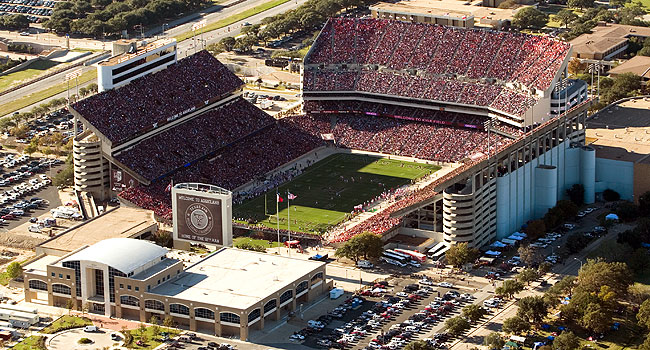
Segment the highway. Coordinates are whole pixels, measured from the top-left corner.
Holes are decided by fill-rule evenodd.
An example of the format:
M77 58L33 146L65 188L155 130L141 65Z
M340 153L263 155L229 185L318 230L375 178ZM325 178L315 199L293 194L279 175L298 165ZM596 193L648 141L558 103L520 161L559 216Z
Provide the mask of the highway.
M217 42L226 36L238 36L245 22L253 24L260 23L263 18L276 15L297 7L307 0L293 0L233 24L227 27L202 34L206 45ZM228 17L267 2L269 0L248 0L243 2L196 19L165 31L165 37L170 38L190 30L193 23L206 19L208 24ZM63 72L17 90L0 97L0 105L48 88L64 81L64 75L69 72ZM72 47L100 48L105 44L106 49L110 49L110 43L104 43L98 40L82 39L70 39ZM44 43L50 42L65 46L65 38L59 37L52 34L37 34L29 37L33 41ZM180 59L194 53L194 40L188 39L178 44L178 58ZM20 36L16 33L0 31L0 36L15 37L24 40L28 37ZM96 68L92 67L83 67L84 72ZM19 111L27 111L34 106L30 106ZM197 45L196 51L200 50L203 46ZM64 92L56 97L66 96ZM86 85L96 81L89 81ZM202 35L197 35L198 39Z

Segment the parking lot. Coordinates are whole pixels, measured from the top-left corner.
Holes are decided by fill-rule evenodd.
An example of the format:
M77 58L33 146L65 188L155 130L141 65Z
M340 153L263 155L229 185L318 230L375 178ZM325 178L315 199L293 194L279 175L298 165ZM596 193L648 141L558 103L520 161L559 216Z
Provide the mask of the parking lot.
M0 177L0 224L3 229L10 230L31 220L35 222L35 218L48 212L49 208L61 205L57 190L51 183L50 175L54 175L64 166L60 160L28 157L10 153L4 153L0 158L0 166L2 166L2 173Z
M176 349L199 350L233 350L237 349L248 350L273 350L274 348L267 346L250 343L245 343L240 341L214 337L203 334L198 334L189 332L185 332L181 337L177 337L175 341L169 343L164 349ZM179 338L186 339L187 341L178 340Z

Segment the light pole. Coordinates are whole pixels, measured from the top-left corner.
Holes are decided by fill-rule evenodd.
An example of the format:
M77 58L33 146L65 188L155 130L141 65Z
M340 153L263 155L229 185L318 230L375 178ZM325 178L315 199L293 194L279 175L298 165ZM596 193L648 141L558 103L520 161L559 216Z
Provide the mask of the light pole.
M165 33L165 29L166 25L168 27L170 26L166 23L165 23L163 24L162 25L162 31L161 36L164 37Z
M573 259L580 262L580 269L582 269L583 262L581 262L583 261L579 259L574 257Z

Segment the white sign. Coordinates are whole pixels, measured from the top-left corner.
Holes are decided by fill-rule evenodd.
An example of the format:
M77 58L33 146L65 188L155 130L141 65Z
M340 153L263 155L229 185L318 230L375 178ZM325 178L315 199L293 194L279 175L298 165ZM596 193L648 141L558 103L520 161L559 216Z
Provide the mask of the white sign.
M192 25L192 30L195 31L202 28L206 26L206 21L205 19Z
M74 71L66 74L65 77L65 81L73 80L73 79L77 78L82 75L82 69L78 69Z

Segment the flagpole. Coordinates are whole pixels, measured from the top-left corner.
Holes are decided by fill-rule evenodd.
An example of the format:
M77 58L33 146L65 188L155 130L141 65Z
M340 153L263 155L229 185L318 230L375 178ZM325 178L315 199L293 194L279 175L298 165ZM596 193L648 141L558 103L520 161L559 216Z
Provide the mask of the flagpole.
M287 189L287 198L288 212L287 217L288 215L288 241L291 241L290 230L290 203L289 192ZM290 257L290 253L291 249L289 249L289 255Z
M268 215L267 206L267 193L264 194L265 201L264 199L265 207L265 216Z
M277 224L277 228L278 248L278 254L280 254L280 237L279 218L279 197L278 190L276 187L276 212Z

